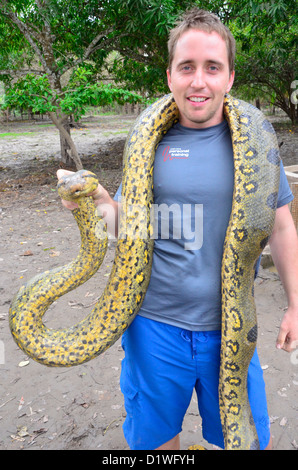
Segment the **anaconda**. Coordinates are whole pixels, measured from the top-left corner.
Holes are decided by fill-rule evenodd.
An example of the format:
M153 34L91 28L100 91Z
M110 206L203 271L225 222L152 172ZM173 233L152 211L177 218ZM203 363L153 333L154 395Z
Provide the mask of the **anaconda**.
M114 263L108 283L96 306L86 319L71 328L64 330L50 330L42 323L42 317L49 306L57 297L81 284L100 267L106 248L106 237L104 222L98 219L87 193L92 191L97 182L94 174L83 171L75 175L74 180L66 180L60 183L60 194L65 198L77 201L79 206L74 215L81 231L82 245L77 259L65 267L47 272L34 278L19 290L12 303L9 318L12 334L20 348L37 361L50 366L67 366L81 364L99 355L114 343L128 327L138 312L144 298L150 278L153 250L152 230L150 215L150 208L153 202L153 170L155 150L162 137L178 118L178 110L172 95L166 95L144 111L136 121L127 139L124 154L122 201L122 214ZM230 128L234 155L234 189L232 210L226 236L222 264L222 339L219 394L220 398L220 409L226 449L258 449L258 440L247 396L247 369L256 345L257 333L256 311L253 294L254 273L255 265L271 233L274 222L279 180L279 156L278 147L272 126L257 109L246 103L226 95L224 102L224 112Z

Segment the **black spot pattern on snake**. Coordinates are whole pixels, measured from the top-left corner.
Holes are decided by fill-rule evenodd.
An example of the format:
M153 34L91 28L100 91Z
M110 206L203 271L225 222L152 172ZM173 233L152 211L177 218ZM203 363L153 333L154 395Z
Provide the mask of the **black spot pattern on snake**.
M268 242L269 238L269 236L265 237L265 238L261 240L260 245L261 250L263 250L266 246Z
M279 165L280 163L280 157L279 150L276 148L271 148L268 152L267 157L268 161L273 164L275 165Z
M244 184L243 186L246 193L248 193L248 194L257 192L258 188L258 183L256 181L250 180L250 181Z
M247 336L247 340L250 342L255 343L257 341L257 337L258 333L257 325L255 325L255 327L254 325L248 333Z
M249 160L255 159L257 156L257 152L254 148L250 147L245 151L245 155L244 153L246 159Z
M262 124L262 127L264 130L273 134L275 134L275 132L274 128L270 122L266 119L265 119Z
M266 202L268 206L269 207L274 210L277 206L278 194L277 192L273 192L275 193L271 193L267 198L267 200Z

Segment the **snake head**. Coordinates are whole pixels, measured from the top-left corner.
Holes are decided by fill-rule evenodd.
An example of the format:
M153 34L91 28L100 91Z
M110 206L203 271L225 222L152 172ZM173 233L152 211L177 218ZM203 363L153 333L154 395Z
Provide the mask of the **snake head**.
M98 181L97 176L93 173L89 171L83 169L71 174L63 175L59 180L57 185L58 193L61 198L65 200L71 201L75 201L80 198L88 196L91 193L95 191L98 185Z

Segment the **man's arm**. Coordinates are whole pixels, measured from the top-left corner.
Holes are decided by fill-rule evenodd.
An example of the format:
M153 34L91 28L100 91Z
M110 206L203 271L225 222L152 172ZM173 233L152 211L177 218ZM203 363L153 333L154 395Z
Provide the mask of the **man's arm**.
M288 307L281 323L276 345L278 349L283 349L289 352L294 349L298 342L298 239L296 229L289 209L287 205L277 208L275 222L272 235L269 241L272 257L279 274L282 283L286 293L288 302Z
M118 214L120 206L118 202L113 199L105 188L99 184L97 188L94 192L89 194L93 197L94 202L98 209L100 213L103 217L107 226L107 229L110 234L117 237L118 233ZM72 210L76 208L78 204L68 201L62 200L62 204L68 209ZM66 170L58 170L57 173L58 180L64 175L74 173Z

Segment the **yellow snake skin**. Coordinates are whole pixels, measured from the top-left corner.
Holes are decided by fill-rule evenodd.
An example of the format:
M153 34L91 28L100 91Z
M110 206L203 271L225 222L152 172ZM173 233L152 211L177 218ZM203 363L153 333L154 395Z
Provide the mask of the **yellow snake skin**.
M153 169L155 150L162 137L178 118L178 111L172 95L167 95L146 109L137 120L127 139L124 154L124 160L121 219L114 264L108 283L99 301L86 319L71 328L64 330L50 330L42 323L42 317L50 304L60 296L84 282L99 268L106 250L106 236L103 221L99 219L89 198L84 196L92 191L97 183L95 175L84 170L75 174L74 179L65 178L59 184L58 192L64 199L77 200L80 209L73 211L81 232L82 244L79 255L70 265L47 272L34 278L19 290L12 302L9 319L13 336L20 348L35 360L50 366L68 366L80 364L95 357L107 349L123 334L138 312L146 292L150 278L153 248L150 208L153 202ZM278 147L272 126L255 107L226 95L224 105L224 112L230 126L234 155L234 190L232 210L226 236L222 264L222 339L219 396L221 417L226 449L257 449L259 444L247 396L247 369L256 346L257 324L253 290L255 264L271 233L274 221L279 181L279 156Z
M224 434L226 449L258 449L259 444L247 395L247 370L256 346L257 336L257 319L253 291L254 287L255 265L270 236L274 224L279 184L280 161L278 143L272 126L259 110L249 104L227 97L225 101L225 114L230 127L234 157L234 189L232 210L226 235L222 265L222 334L220 380L219 390L221 418Z

